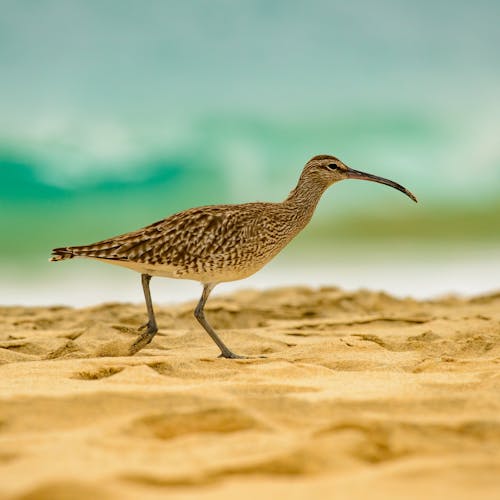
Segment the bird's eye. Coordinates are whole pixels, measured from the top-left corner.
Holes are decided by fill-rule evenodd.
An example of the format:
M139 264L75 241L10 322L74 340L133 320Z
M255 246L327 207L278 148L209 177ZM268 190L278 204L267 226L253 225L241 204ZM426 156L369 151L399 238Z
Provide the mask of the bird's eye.
M338 168L338 166L336 164L332 163L327 165L327 168L331 170L337 170Z

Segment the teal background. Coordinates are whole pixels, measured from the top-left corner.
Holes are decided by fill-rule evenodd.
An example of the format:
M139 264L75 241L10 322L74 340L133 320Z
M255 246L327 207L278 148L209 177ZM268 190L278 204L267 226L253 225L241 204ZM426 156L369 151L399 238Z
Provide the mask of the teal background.
M354 168L393 179L412 190L421 201L417 206L395 191L379 185L354 181L340 183L327 192L310 227L287 252L282 265L307 267L316 254L327 253L326 265L357 269L353 262L362 256L382 254L379 266L386 266L397 256L424 268L439 256L444 263L460 253L460 270L486 259L487 267L474 273L478 290L498 285L500 236L500 57L499 3L494 1L278 1L2 1L0 5L0 270L3 276L2 302L66 301L60 292L63 274L69 284L82 269L96 269L97 264L51 266L46 260L53 246L84 244L137 228L193 205L283 199L296 182L303 164L314 154L332 153ZM454 270L442 277L444 290L462 290L456 283L466 282ZM97 272L112 280L122 278L101 266ZM81 292L78 301L91 303L93 296ZM376 278L366 286L385 285ZM425 295L425 281L418 288Z

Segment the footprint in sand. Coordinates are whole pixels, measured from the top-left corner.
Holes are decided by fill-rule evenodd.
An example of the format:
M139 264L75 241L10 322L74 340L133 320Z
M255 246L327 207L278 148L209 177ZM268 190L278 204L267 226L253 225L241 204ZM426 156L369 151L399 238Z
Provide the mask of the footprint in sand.
M169 440L183 435L203 433L231 433L254 429L261 429L265 426L249 414L239 409L229 407L227 408L211 408L186 412L178 412L146 415L134 421L131 428L127 432L135 435L163 440Z
M80 371L71 378L77 379L84 380L98 380L104 378L106 378L121 372L125 368L121 367L114 367L103 367L96 370Z

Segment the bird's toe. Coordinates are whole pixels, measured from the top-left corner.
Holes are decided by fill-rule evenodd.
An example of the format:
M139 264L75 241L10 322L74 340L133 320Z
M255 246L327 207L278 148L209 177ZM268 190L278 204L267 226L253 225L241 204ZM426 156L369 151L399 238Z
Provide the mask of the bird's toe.
M251 356L239 355L230 351L226 352L222 352L218 357L219 358L234 359L256 359L265 358L265 356Z
M130 355L132 355L138 352L139 351L151 342L154 336L155 332L146 331L138 337L134 343L131 346L129 350Z

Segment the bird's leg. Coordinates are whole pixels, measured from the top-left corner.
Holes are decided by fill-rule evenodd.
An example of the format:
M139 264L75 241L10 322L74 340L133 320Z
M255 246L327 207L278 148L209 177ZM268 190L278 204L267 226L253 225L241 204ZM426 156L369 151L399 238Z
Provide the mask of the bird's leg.
M151 275L145 274L141 274L141 280L142 284L144 293L148 316L148 322L144 325L140 327L140 330L146 330L146 334L147 333L153 336L157 333L158 329L155 318L149 285L151 279Z
M145 299L148 315L148 322L139 328L139 330L145 330L133 344L130 349L130 354L134 354L151 342L158 330L157 324L155 318L151 297L149 285L152 276L147 274L142 274L141 278Z
M221 351L220 357L235 359L245 359L246 357L235 354L226 346L205 318L204 311L204 307L210 293L216 285L214 284L204 284L203 293L195 309L194 314L197 320L210 336L219 348Z

